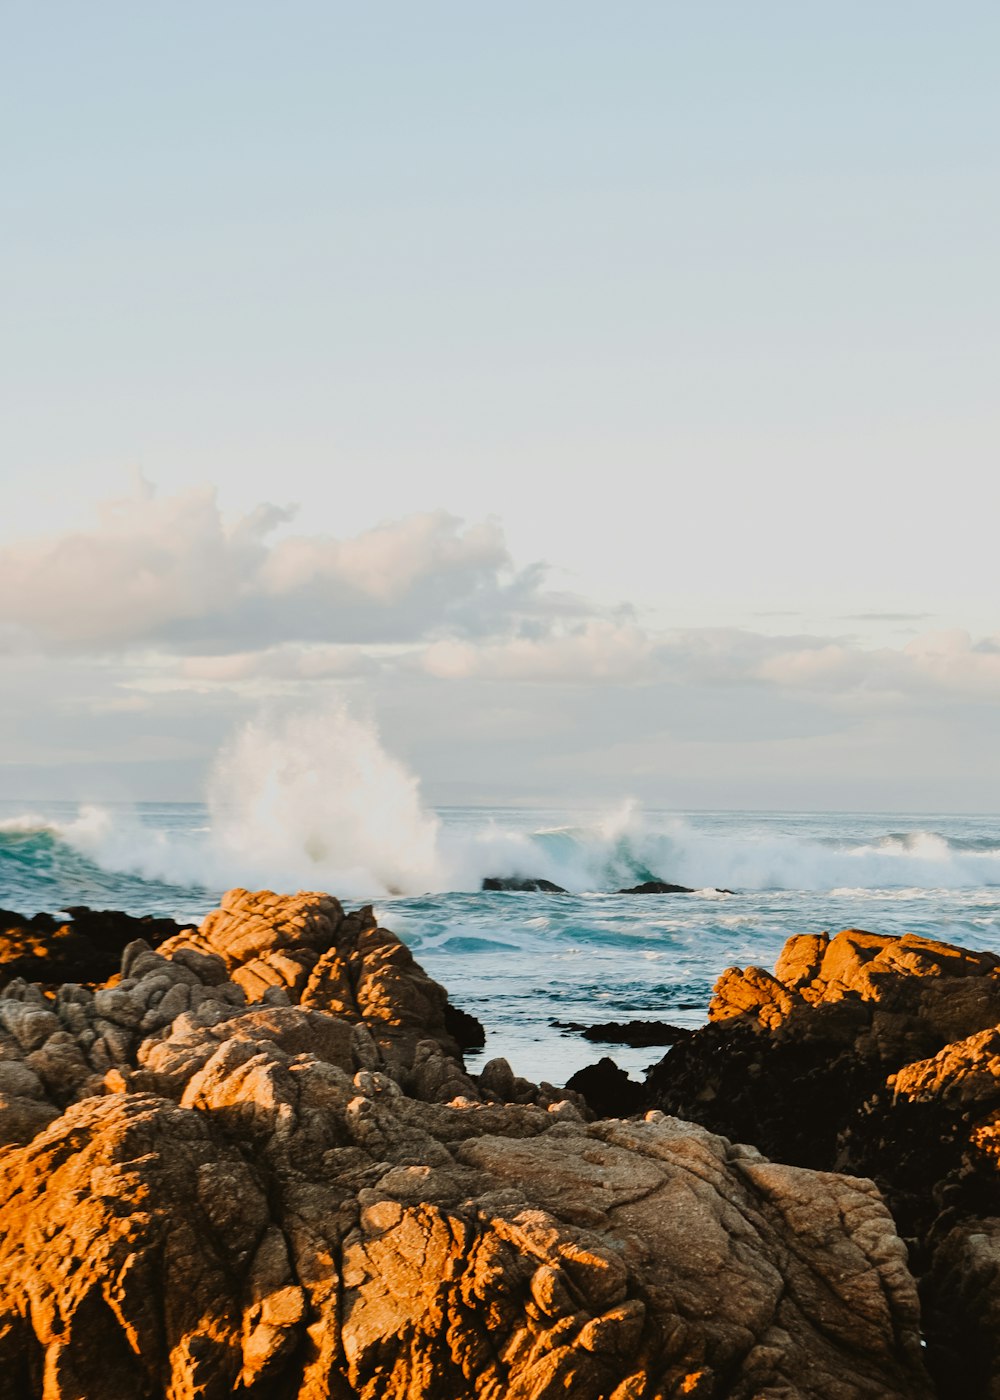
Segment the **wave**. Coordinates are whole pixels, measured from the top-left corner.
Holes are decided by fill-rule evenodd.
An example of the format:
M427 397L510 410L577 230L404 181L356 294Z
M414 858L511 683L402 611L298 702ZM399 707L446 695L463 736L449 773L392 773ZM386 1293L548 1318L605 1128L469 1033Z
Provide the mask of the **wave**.
M677 816L652 818L629 801L590 823L516 827L503 815L451 824L423 803L417 778L383 747L375 726L340 707L320 714L302 712L246 724L220 754L209 783L206 821L157 825L144 814L91 805L62 820L28 812L0 822L0 877L5 895L43 876L58 888L60 873L104 898L114 893L114 875L175 891L215 893L231 885L328 889L349 899L478 890L485 876L546 878L577 894L610 892L657 877L683 884L718 900L716 889L824 891L951 889L1000 885L1000 841L984 833L893 830L851 838L732 820L719 826Z

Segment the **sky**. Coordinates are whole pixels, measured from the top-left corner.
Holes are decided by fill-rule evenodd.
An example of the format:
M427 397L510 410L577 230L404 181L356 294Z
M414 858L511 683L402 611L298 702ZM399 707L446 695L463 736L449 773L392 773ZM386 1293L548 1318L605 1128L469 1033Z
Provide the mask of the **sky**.
M997 602L1000 93L995 80L1000 14L993 4L630 3L290 3L51 4L0 4L0 650L0 797L197 799L219 747L248 719L347 706L373 720L434 801L551 801L636 797L659 806L1000 810L1000 623Z

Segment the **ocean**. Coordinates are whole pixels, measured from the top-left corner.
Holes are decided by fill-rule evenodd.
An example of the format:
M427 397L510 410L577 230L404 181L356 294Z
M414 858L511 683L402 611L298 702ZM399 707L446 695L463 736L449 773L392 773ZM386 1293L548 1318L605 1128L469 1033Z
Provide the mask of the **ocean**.
M488 1031L486 1048L469 1065L504 1054L519 1074L559 1084L604 1053L637 1075L664 1051L596 1045L552 1023L655 1019L689 1027L703 1023L713 982L728 964L770 966L788 935L856 927L893 935L909 931L1000 952L1000 817L929 814L692 812L642 810L630 803L611 810L425 807L413 802L344 804L328 797L290 810L259 793L245 804L0 804L0 905L27 914L81 904L198 921L228 887L329 890L350 907L373 902L381 922L398 933L459 1006L479 1017ZM566 894L481 891L484 876L540 877L567 888ZM694 887L693 894L627 895L615 891L654 878Z

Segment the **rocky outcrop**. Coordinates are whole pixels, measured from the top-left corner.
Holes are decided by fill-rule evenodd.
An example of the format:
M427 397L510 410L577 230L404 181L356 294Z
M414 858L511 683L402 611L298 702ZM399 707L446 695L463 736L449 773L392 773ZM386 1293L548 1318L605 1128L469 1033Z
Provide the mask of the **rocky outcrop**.
M916 1291L891 1219L871 1182L768 1162L757 1152L655 1111L644 1120L590 1122L574 1094L519 1079L502 1059L471 1076L463 1065L445 993L366 909L350 915L326 895L279 896L233 890L197 931L128 946L119 975L103 987L47 987L15 980L0 995L0 1220L0 1400L102 1400L106 1397L297 1400L487 1400L665 1400L668 1396L915 1400L931 1394L921 1358Z
M710 1008L710 1024L672 1050L648 1076L646 1102L754 1144L775 1159L874 1177L908 1241L925 1296L928 1355L942 1395L967 1399L1000 1393L1000 1350L993 1341L1000 1312L1000 979L1000 957L910 935L891 937L847 929L835 936L801 936L788 940L772 974L760 968L728 969L719 980Z
M444 989L427 975L397 937L378 926L369 908L346 916L336 899L311 893L288 897L232 890L199 928L177 932L155 951L142 939L126 947L119 972L102 987L66 983L55 989L14 978L0 996L0 1143L23 1141L73 1101L113 1088L166 1092L225 1042L263 1036L299 1049L312 1048L352 1073L361 1068L386 1070L419 1095L448 1099L461 1092L480 1097L462 1064L457 1030L467 1044L484 1038L478 1021L450 1005ZM556 1091L530 1089L550 1101Z
M849 1169L877 1176L907 1228L920 1216L936 1212L931 1190L969 1144L956 1138L960 1122L988 1102L1000 1103L989 1068L993 1029L1000 1021L1000 957L910 935L896 938L847 929L831 939L827 935L794 937L787 942L772 974L760 968L730 968L719 978L709 1010L710 1024L670 1051L649 1077L650 1103L754 1143L771 1156L824 1169ZM919 1138L919 1163L908 1163L907 1141Z
M349 1075L308 1054L293 1056L262 1044L249 1054L225 1047L188 1082L179 1103L145 1094L112 1094L80 1103L2 1163L5 1238L0 1246L0 1396L196 1395L212 1400L237 1393L307 1397L526 1397L801 1396L914 1400L929 1393L920 1358L915 1292L887 1212L871 1184L779 1166L674 1119L583 1125L573 1110L421 1104L383 1074Z
M117 973L123 952L129 943L140 937L154 947L191 926L179 924L172 919L147 916L137 918L118 911L94 911L83 905L65 910L66 917L60 919L44 912L29 918L9 910L0 910L0 989L16 977L53 986L68 981L89 985L102 983Z

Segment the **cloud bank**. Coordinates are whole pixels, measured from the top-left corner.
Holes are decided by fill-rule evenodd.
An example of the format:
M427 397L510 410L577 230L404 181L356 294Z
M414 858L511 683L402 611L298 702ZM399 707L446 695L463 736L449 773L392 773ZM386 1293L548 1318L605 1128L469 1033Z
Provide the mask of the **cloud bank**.
M654 787L686 773L730 801L742 770L741 802L766 800L789 775L833 782L936 769L987 781L1000 710L1000 637L945 630L916 632L898 646L872 646L853 632L824 636L733 628L664 629L626 606L610 608L549 587L546 564L515 565L497 521L469 524L441 510L383 523L350 538L303 530L294 511L265 504L238 520L225 519L211 490L160 498L145 483L133 497L105 505L91 528L0 550L0 645L5 657L0 764L11 774L19 763L134 765L187 765L188 792L233 723L265 704L329 698L349 689L384 722L390 741L431 778L477 783L480 794L519 783L557 793L590 779L616 791Z
M0 551L0 623L18 627L44 646L73 651L158 647L179 653L234 652L308 641L328 643L403 643L443 633L472 637L488 635L520 621L540 621L587 612L583 602L545 589L543 567L514 568L497 522L468 525L441 510L378 525L351 539L324 534L275 533L293 522L295 511L267 504L230 523L222 517L214 491L200 490L161 499L145 483L137 495L104 505L93 529L18 543Z

